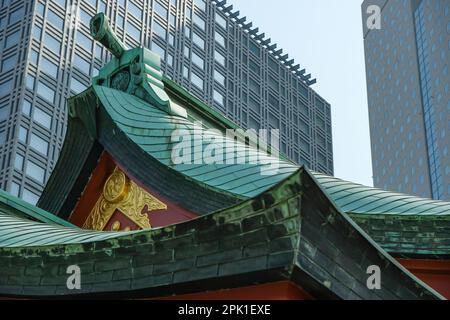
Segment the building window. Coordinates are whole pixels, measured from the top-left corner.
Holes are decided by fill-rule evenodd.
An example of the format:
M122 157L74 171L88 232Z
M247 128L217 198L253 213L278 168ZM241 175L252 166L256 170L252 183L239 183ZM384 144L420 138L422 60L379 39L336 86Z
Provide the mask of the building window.
M18 43L20 39L20 35L19 31L16 31L16 32L7 36L5 42L5 48L8 48Z
M140 41L141 37L141 31L131 23L128 20L127 22L127 26L126 28L127 32L134 40L139 41Z
M89 39L89 38L79 31L77 31L77 33L76 40L79 45L89 52L91 52L92 51L93 41ZM59 50L58 51L59 53Z
M249 125L248 125L250 129L259 130L260 128L260 124L257 120L250 116L249 119Z
M89 27L91 18L91 15L85 11L81 8L79 10L79 16L81 21L84 25Z
M200 17L197 13L194 13L193 21L201 30L205 31L206 27L206 23L204 19Z
M217 82L223 86L225 86L225 76L222 75L219 71L215 70L214 71L214 78L216 82Z
M41 3L37 3L36 8L36 13L40 16L42 17L44 14L45 6Z
M277 80L271 76L269 74L268 79L268 83L271 88L278 92L279 88L279 84Z
M192 59L193 63L203 70L204 70L204 59L199 56L193 51L192 54Z
M192 16L192 9L187 5L186 4L186 8L185 15L186 17L191 18Z
M70 89L76 94L78 94L84 91L87 87L79 81L77 79L73 78L72 77L71 82Z
M175 46L175 38L173 34L169 33L169 38L168 43L173 46Z
M42 32L42 28L39 28L41 27L35 25L33 28L33 36L36 40L40 41L41 40Z
M99 4L99 6L98 11L101 12L106 13L106 3L104 1L100 1Z
M41 183L44 183L45 175L45 170L31 161L27 161L26 165L26 169L25 171L26 175L35 180Z
M277 74L279 73L279 66L278 64L273 58L269 57L268 62L268 64L269 68Z
M26 77L25 81L26 87L32 91L34 90L35 81L35 77L29 74L27 74Z
M154 33L161 38L165 40L166 40L167 36L167 29L161 25L161 24L156 21L154 23Z
M64 8L66 5L66 0L56 0L54 1L60 5L60 6Z
M52 103L54 103L55 97L55 90L54 90L46 85L39 81L38 80L37 90L37 94L39 95L43 98Z
M225 67L225 58L222 54L217 51L215 51L214 57L217 62L221 65Z
M59 30L61 30L62 31L64 27L64 20L61 18L54 12L50 9L49 9L47 13L47 18L50 23Z
M258 75L260 75L261 71L259 70L261 70L259 65L251 59L249 61L249 69L251 70Z
M197 8L203 11L207 10L206 9L206 4L204 0L194 0L194 3Z
M6 120L9 115L9 110L8 106L5 106L0 108L0 122Z
M167 61L166 61L169 66L173 66L173 56L170 54L168 54L167 57Z
M225 48L226 44L225 43L225 39L220 33L216 32L215 33L215 41L223 47Z
M16 55L14 55L8 58L4 58L1 65L1 72L6 72L13 69L15 67L17 60L17 59Z
M38 52L33 49L30 52L30 62L34 64L35 65L37 65L39 57L39 56Z
M50 130L51 128L51 120L52 120L51 116L37 107L34 107L33 114L33 120L45 128Z
M308 99L308 88L301 84L300 83L299 88L300 93L304 98Z
M165 60L165 55L166 51L160 45L153 41L152 44L152 51L157 54L164 60Z
M58 73L58 66L44 57L42 57L40 64L40 68L41 72L43 72L47 74L55 79L57 79Z
M250 52L257 56L259 59L260 55L260 49L258 45L251 40L250 40L249 44L249 48Z
M260 109L260 103L256 101L256 100L251 97L249 99L249 105L250 109L257 113L258 114L259 114L261 110ZM277 128L279 127L274 127Z
M226 30L227 28L227 20L220 15L219 13L216 13L216 23L224 29Z
M31 103L29 101L25 100L24 100L22 104L22 114L28 116L26 117L30 117L31 113Z
M54 53L54 54L59 55L61 49L61 45L60 41L51 36L46 33L45 32L44 41L44 42L47 48L48 49Z
M197 46L203 50L205 50L205 42L194 30L193 35L193 43L197 45Z
M275 129L279 129L280 127L280 121L278 117L271 113L269 113L269 117L268 121L270 126ZM297 142L298 139L295 139L294 137L294 141Z
M254 93L259 95L260 93L260 84L252 78L250 76L249 83L249 87Z
M101 60L102 59L103 47L98 44L96 44L95 47L95 56L96 58Z
M43 139L32 133L30 138L30 142L29 145L34 149L45 156L47 156L48 153L49 143Z
M90 75L90 70L91 64L79 56L80 55L75 54L73 60L74 66L79 70L85 74L88 75Z
M168 14L168 10L162 5L159 2L155 1L154 2L154 9L156 13L160 16L165 19L167 19Z
M13 23L17 22L23 18L24 14L24 8L22 7L18 9L17 9L9 14L9 24L15 24Z
M22 126L20 126L19 129L19 133L18 137L19 141L23 142L25 144L27 143L28 133L28 129Z
M202 90L204 90L204 81L202 80L200 76L198 76L194 71L192 74L192 83L198 88Z
M22 199L27 202L33 205L36 205L39 199L39 196L25 188L24 188L22 196Z
M224 96L220 93L218 91L214 90L213 97L215 102L219 104L220 106L224 106Z
M123 29L124 27L124 21L125 21L123 16L119 14L117 14L116 19L116 24L119 28Z
M131 1L128 1L128 13L131 13L136 19L141 20L142 18L143 11L136 5Z
M9 80L5 82L0 84L0 96L4 96L10 94L13 88L13 82L11 78L10 80Z
M20 185L14 182L12 182L10 189L10 194L11 194L16 197L19 197L20 191Z
M185 37L189 39L191 38L191 29L187 24L185 27Z
M15 155L14 168L20 172L22 172L23 171L24 157L18 154Z
M173 26L174 28L176 25L176 17L175 15L171 13L169 16L169 24Z

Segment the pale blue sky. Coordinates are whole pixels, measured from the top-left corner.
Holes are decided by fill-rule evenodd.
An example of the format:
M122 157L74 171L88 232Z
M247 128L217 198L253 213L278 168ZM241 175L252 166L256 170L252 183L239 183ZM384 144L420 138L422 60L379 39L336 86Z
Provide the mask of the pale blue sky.
M235 0L228 0L227 4L233 4L241 13L240 17L247 16L247 21L251 21L275 43L299 63L319 81L312 87L332 105L334 157L335 176L367 185L373 185L367 102L361 11L362 0Z

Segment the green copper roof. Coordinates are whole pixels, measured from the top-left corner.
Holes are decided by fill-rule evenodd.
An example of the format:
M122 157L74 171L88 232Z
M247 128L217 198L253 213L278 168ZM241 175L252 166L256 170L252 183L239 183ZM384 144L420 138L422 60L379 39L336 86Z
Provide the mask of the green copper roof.
M264 155L255 150L251 150L241 142L237 144L238 151L246 150L278 165L280 170L275 174L264 175L261 170L261 165L248 163L244 164L216 164L174 164L171 159L172 151L175 143L171 141L171 135L176 130L184 130L192 136L191 148L193 156L197 154L194 145L198 142L201 146L201 153L210 145L208 139L216 134L207 131L210 127L204 123L202 127L196 128L192 117L184 118L170 115L138 98L123 92L101 86L94 86L94 90L109 114L123 132L146 152L167 166L199 182L220 190L244 197L254 197L294 173L300 167L287 161ZM344 212L367 214L434 215L450 215L450 204L445 202L424 199L385 191L352 183L318 173L313 173L327 193ZM200 142L197 136L193 135L195 129L203 133L204 137ZM240 152L234 154L236 160ZM216 136L224 137L219 132ZM225 137L225 141L230 138Z
M326 192L344 212L350 213L369 214L400 215L450 215L450 203L446 202L420 198L403 194L390 192L345 181L318 173L314 173L315 177Z
M64 220L52 214L41 209L26 202L19 198L15 197L4 191L0 189L0 212L2 212L22 218L35 220L40 222L59 225L69 227L76 228L75 226Z
M39 223L25 219L10 215L0 207L0 247L15 247L38 246L44 246L58 244L72 244L99 241L116 238L127 234L125 233L120 233L100 232L86 231L76 228L71 228L45 223Z
M78 229L69 223L0 190L0 247L14 247L45 246L59 244L78 244L118 238L129 233L97 232ZM438 216L448 217L450 204L443 202L427 200L388 192L344 181L317 173L312 174L321 187L341 210L345 212L359 215L360 221L364 217L387 215L395 217L403 217L417 220L418 215L434 219ZM406 252L406 250L415 250L420 245L414 245L410 248L400 248L394 238L391 243L377 239L390 251L397 252ZM431 250L427 244L426 252L448 253L448 248L442 246ZM405 229L417 230L418 226L411 221L411 226ZM387 231L397 233L402 230L396 227L391 231ZM29 219L40 221L46 223L38 223ZM433 237L432 245L436 242Z
M196 127L194 120L171 115L132 95L102 86L93 86L94 90L108 113L118 126L129 138L146 152L167 166L199 182L220 190L244 197L254 197L294 173L299 167L290 163L265 154L250 148L243 143L237 143L232 164L209 164L205 163L199 164L174 164L172 160L172 151L178 141L172 142L171 137L175 130L183 130L192 137L191 144L192 160L201 155L210 144L210 139L221 139L232 144L231 140L220 133L210 132L206 125ZM258 155L261 162L253 164L252 163L238 164L239 157L242 152L248 152L253 155ZM260 163L271 163L277 165L279 169L277 174L265 175ZM198 143L201 148L199 153L195 147ZM202 134L195 134L197 131Z

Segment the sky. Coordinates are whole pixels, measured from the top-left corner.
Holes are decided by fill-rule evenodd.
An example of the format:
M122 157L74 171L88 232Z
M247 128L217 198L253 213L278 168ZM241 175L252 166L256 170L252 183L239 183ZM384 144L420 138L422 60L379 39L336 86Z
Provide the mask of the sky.
M361 9L362 0L348 0L342 1L330 0L229 0L226 3L234 5L234 10L240 10L240 17L244 16L263 32L286 53L316 78L318 82L311 87L332 105L333 146L334 158L334 175L339 178L371 186L373 185L370 143L363 40Z

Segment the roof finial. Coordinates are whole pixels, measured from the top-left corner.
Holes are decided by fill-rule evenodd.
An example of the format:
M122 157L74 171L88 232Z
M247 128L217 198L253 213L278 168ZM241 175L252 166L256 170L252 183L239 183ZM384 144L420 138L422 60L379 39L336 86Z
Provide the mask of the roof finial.
M165 90L161 68L161 57L147 49L142 47L128 49L117 36L113 31L109 23L109 20L104 13L98 13L90 20L90 32L92 37L108 49L114 56L111 61L104 66L99 72L99 75L93 78L93 84L109 87L113 89L128 93L156 106L169 114L187 118L187 110L172 101Z
M91 19L90 24L90 30L91 36L105 46L116 58L120 59L124 53L128 49L119 39L113 31L109 23L109 19L105 15L104 13L98 13Z

